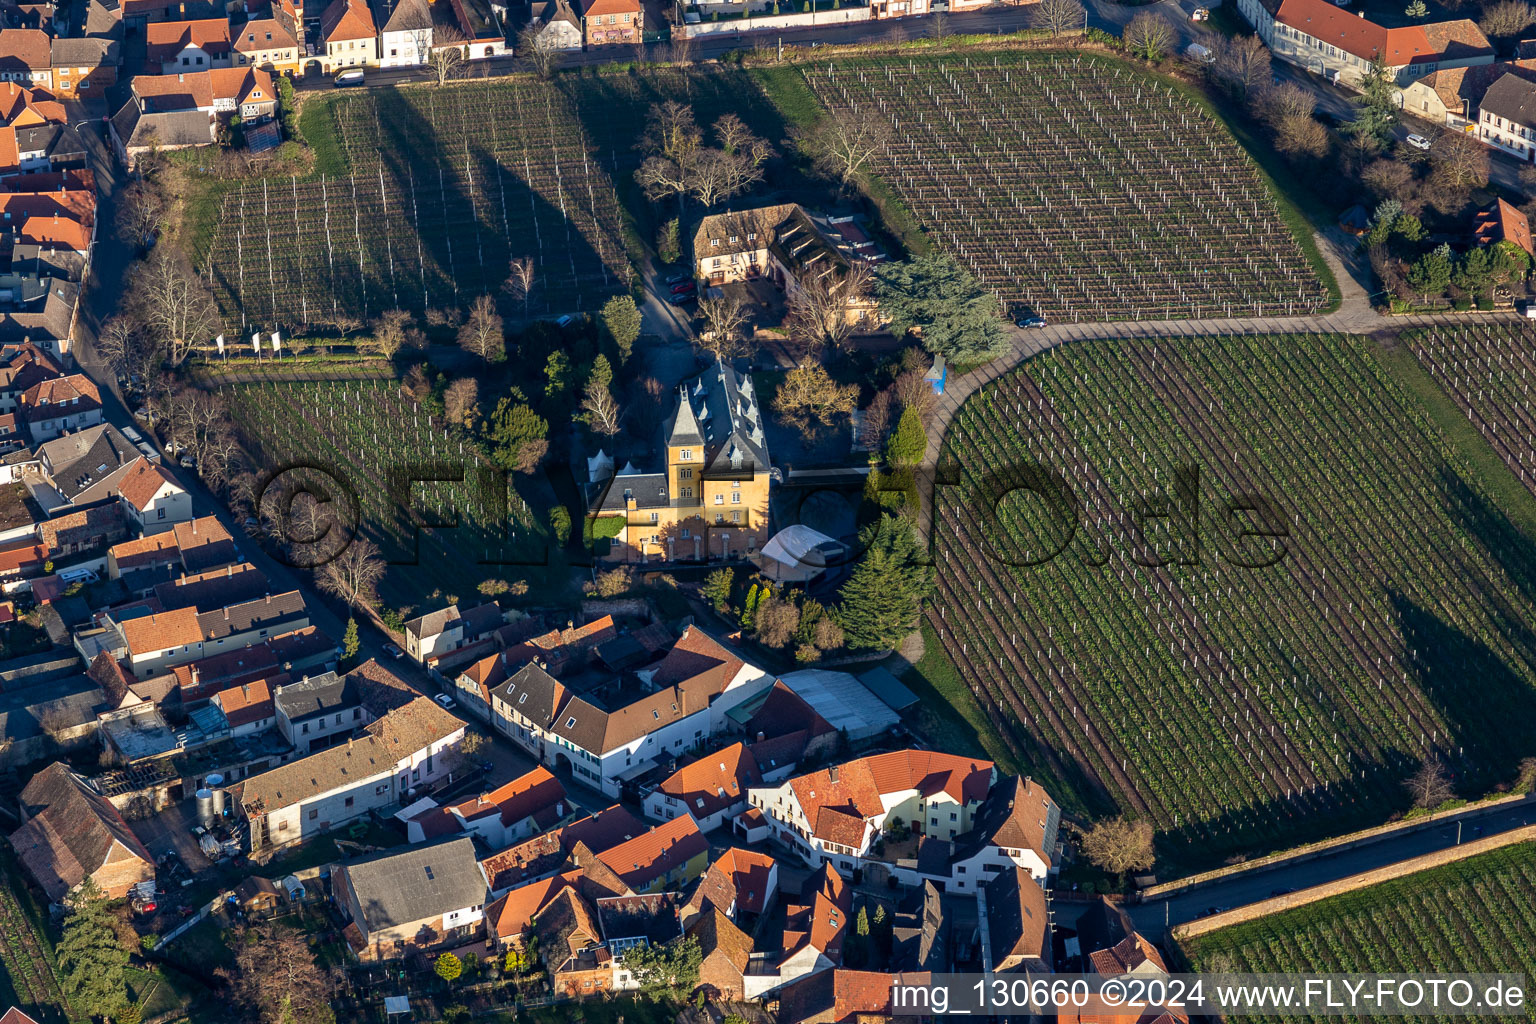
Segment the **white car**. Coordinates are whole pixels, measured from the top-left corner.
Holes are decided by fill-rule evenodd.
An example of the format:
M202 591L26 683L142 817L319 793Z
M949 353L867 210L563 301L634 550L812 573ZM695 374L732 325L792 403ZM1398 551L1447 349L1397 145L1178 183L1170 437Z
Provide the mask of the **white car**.
M434 700L441 706L446 709L450 709L454 707L456 703L452 697L446 694L440 694L434 696Z
M1405 140L1407 144L1415 148L1426 151L1431 148L1431 141L1423 136L1418 134L1409 134Z

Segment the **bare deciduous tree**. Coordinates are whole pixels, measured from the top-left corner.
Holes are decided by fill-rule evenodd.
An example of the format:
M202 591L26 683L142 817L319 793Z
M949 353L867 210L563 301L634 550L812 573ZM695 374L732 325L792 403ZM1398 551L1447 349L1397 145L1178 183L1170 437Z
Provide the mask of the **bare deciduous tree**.
M849 110L835 109L825 115L804 141L816 162L846 187L851 186L869 167L891 139L892 131L890 124L882 118L858 115Z
M408 332L411 326L411 316L402 309L387 310L375 319L373 326L373 339L381 354L391 359L407 342Z
M524 319L528 319L528 307L531 294L535 287L536 275L535 264L531 257L512 257L509 266L509 275L503 287L514 299L522 302L524 311Z
M702 144L702 133L699 128L692 107L679 101L669 100L652 106L648 112L646 124L637 147L643 152L666 158L682 165Z
M1490 170L1488 150L1471 135L1458 132L1446 132L1439 137L1431 150L1431 183L1439 187L1460 190L1483 187L1488 183Z
M451 422L466 428L472 428L478 409L478 383L473 377L459 377L449 384L444 393L444 403L445 417Z
M763 139L755 134L736 113L727 113L714 122L713 131L719 146L727 153L744 156L753 166L761 165L774 155L773 148Z
M464 46L465 40L462 32L450 25L439 24L434 26L433 35L433 47L427 57L427 65L435 80L436 84L440 86L463 73L467 59Z
M1173 28L1166 18L1149 11L1143 11L1132 18L1125 28L1122 38L1127 50L1134 55L1153 62L1160 60L1168 53L1176 38Z
M594 380L588 383L581 405L581 416L595 433L609 437L617 435L622 428L622 414L609 386L603 382Z
M867 297L872 277L868 264L861 261L854 261L843 274L825 274L802 281L789 298L786 311L786 323L792 338L804 345L809 355L816 357L827 347L840 347L852 333L856 322L855 313L859 303Z
M212 297L207 288L181 256L167 245L156 249L150 259L135 266L128 283L127 303L132 315L173 364L179 365L195 346L211 338L217 331L219 320Z
M517 52L529 65L539 78L547 80L552 78L560 63L562 52L556 44L553 34L541 31L543 26L536 22L531 22L520 31L517 40Z
M1509 38L1517 35L1536 22L1536 10L1528 3L1517 0L1499 0L1485 8L1477 24L1487 36Z
M839 385L821 365L807 361L787 374L774 399L774 410L798 429L808 441L823 427L831 425L839 415L847 414L853 410L857 397L857 387L853 385Z
M506 350L503 320L497 312L494 300L489 295L480 295L472 304L468 317L458 333L458 341L461 347L479 356L489 362L502 362L506 357Z
M1278 127L1287 117L1298 115L1311 117L1316 110L1316 99L1313 93L1295 82L1286 82L1267 87L1254 94L1251 102L1255 115L1272 127Z
M702 338L700 344L722 362L728 362L742 354L744 347L741 341L741 332L750 319L748 310L740 300L730 295L723 295L719 297L709 296L699 300L699 311L708 327L708 337Z
M1269 51L1258 37L1253 35L1243 35L1229 39L1222 37L1214 46L1215 62L1212 66L1212 74L1226 89L1239 99L1245 99L1253 92L1271 81L1271 60Z
M1080 841L1082 851L1091 863L1118 875L1150 868L1155 860L1153 828L1149 822L1121 817L1099 822L1082 834Z
M338 598L350 607L362 609L372 604L376 598L377 587L384 577L387 566L374 542L357 537L337 556L324 564L319 570L317 583L321 590Z
M129 185L124 191L115 220L115 227L119 241L136 249L147 244L159 227L165 215L165 199L155 180L143 177Z
M880 451L893 422L894 395L892 389L888 388L877 393L863 413L858 441L861 446L872 451Z
M1310 115L1291 114L1286 116L1275 129L1275 144L1277 149L1288 154L1315 157L1322 157L1327 151L1329 141L1326 129L1318 120Z
M694 40L679 33L674 30L668 49L668 60L675 64L686 66L692 64L696 57L696 45Z
M1443 763L1436 757L1430 757L1404 782L1417 808L1434 808L1455 796Z
M1086 11L1080 0L1040 0L1033 13L1032 21L1035 26L1050 32L1052 36L1058 36L1066 32L1082 27L1085 23Z
M696 152L683 169L683 183L688 191L706 207L715 205L742 193L763 180L763 168L742 154L707 148Z

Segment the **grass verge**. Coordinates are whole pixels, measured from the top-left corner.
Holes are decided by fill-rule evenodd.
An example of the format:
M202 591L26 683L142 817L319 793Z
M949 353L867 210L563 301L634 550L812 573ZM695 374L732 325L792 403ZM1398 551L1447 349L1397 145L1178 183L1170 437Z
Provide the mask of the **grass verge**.
M1498 507L1520 531L1531 537L1536 537L1536 500L1482 436L1454 401L1420 364L1404 342L1397 342L1390 347L1378 344L1372 348L1379 362L1404 390L1414 397L1445 437L1457 455L1472 474L1476 485L1495 502Z

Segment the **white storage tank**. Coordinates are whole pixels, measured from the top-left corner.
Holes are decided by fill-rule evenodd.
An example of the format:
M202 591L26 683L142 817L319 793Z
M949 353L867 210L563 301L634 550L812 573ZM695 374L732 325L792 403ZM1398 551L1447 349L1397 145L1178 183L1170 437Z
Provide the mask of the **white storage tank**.
M195 796L197 820L199 824L205 828L211 828L215 822L214 797L214 792L206 788L197 789Z

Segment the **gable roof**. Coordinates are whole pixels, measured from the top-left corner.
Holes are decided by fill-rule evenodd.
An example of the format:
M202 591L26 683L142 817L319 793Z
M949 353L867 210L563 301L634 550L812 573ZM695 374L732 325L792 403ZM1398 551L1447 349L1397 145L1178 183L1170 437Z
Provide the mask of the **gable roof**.
M118 492L121 497L141 513L146 511L154 498L168 486L177 491L183 490L173 474L163 466L142 458L129 469L118 483Z
M769 886L775 864L774 858L763 853L733 847L726 850L707 870L686 905L692 912L703 912L713 908L729 915L734 907L736 913L761 914L766 910Z
M202 612L240 604L258 599L270 592L266 575L249 563L236 563L228 566L182 577L155 586L153 593L162 610L190 607Z
M36 71L48 71L51 67L51 48L49 35L40 29L26 28L5 28L0 34L0 67L14 68L20 66Z
M152 63L162 64L175 58L185 49L196 47L213 56L227 56L231 50L230 25L224 17L183 21L170 21L150 22L145 27L146 60Z
M119 626L131 655L151 654L177 647L189 647L202 642L204 637L196 608L182 608L171 611L152 614L122 621Z
M33 776L22 792L20 802L29 819L10 838L19 858L50 898L57 901L119 852L153 865L152 856L109 801L89 788L88 784L61 762L55 762Z
M1016 866L1005 868L986 884L986 909L993 965L998 970L1027 958L1036 958L1050 965L1050 923L1045 892L1028 871Z
M364 728L364 735L253 776L240 783L240 800L250 814L261 814L283 808L348 785L390 773L396 763L463 728L465 724L425 697L419 697L410 704L395 710Z
M510 827L532 816L543 828L552 825L561 817L556 811L556 807L564 808L567 797L566 790L558 779L540 764L532 770L494 790L450 806L449 810L463 820L468 821L491 815L497 815L504 826Z
M1481 245L1488 245L1503 241L1507 241L1518 246L1529 254L1536 255L1528 218L1523 212L1502 199L1496 199L1493 207L1478 212L1474 221L1474 240Z
M762 778L752 754L743 743L738 742L720 750L704 756L678 770L659 785L660 791L681 801L688 812L697 818L705 818L745 799L747 788L761 784Z
M228 100L237 104L274 102L277 94L271 74L255 67L238 67L162 75L138 75L132 81L132 90L146 114L212 108L217 100Z
M483 863L492 887L497 890L516 885L526 878L553 872L564 864L569 854L580 845L594 856L644 833L646 826L621 805L615 804L603 810L527 840L487 857Z
M709 844L690 815L683 815L596 855L597 859L616 874L626 885L635 890L644 889L657 879L701 854L708 852Z
M1494 81L1485 92L1479 105L1480 112L1503 117L1522 126L1536 123L1536 84L1516 74L1506 74Z
M571 884L565 876L556 875L514 888L488 905L485 912L489 928L497 938L505 939L520 936L529 930L533 922L548 903L564 888Z
M231 727L238 727L273 716L275 709L271 691L267 680L256 680L217 692L211 699L219 705Z
M1452 54L1461 57L1493 52L1487 39L1474 23L1465 19L1388 29L1367 19L1342 10L1326 0L1282 0L1275 17L1277 21L1366 61L1381 55L1389 67L1435 62L1440 56Z
M406 926L431 919L438 920L450 912L484 904L488 889L470 838L462 837L394 853L386 852L341 865L363 918L361 923L370 933L383 929Z
M787 907L782 944L786 959L808 945L835 962L839 960L843 938L849 925L852 908L852 892L830 863L807 877L803 887L800 902Z
M304 676L299 680L278 688L273 695L275 707L292 721L298 722L313 716L324 715L336 710L360 706L359 690L349 677L329 671L312 676Z
M333 0L324 12L321 19L321 37L327 42L342 40L373 39L377 34L373 17L367 5L359 0Z
M847 845L861 846L863 822L884 812L881 796L914 790L928 798L943 792L960 804L981 801L988 795L994 765L989 761L924 750L904 750L870 756L789 779L789 784L814 832L821 838ZM856 824L860 831L857 837L853 834Z

